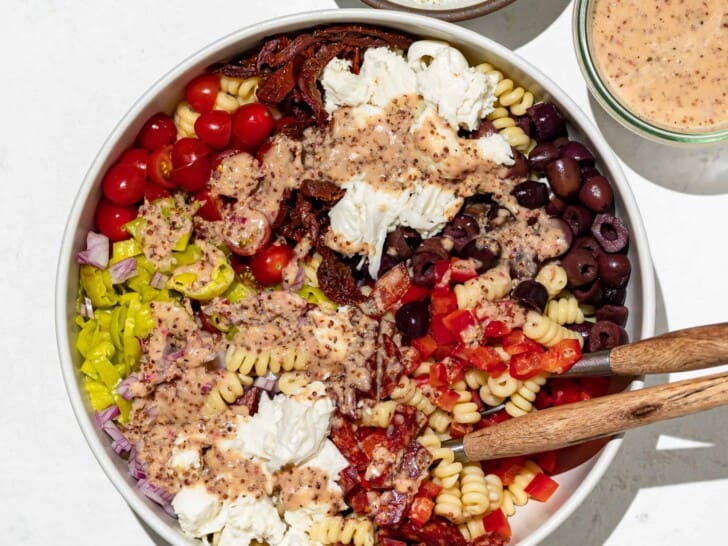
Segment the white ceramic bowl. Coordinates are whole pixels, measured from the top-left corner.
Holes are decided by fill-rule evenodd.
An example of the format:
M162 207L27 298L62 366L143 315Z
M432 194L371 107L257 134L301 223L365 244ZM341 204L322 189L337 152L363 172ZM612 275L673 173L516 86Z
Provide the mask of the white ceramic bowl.
M276 33L299 31L316 25L349 22L364 23L391 27L424 37L442 39L461 49L473 62L487 60L495 64L543 99L555 102L570 122L570 132L597 154L600 169L614 184L618 213L631 230L630 255L633 267L627 303L630 309L628 331L632 340L653 335L655 303L653 273L644 229L636 203L615 157L594 125L564 92L544 74L508 49L476 33L442 21L413 14L375 10L342 10L305 13L261 23L226 36L193 55L158 80L130 109L103 145L82 183L67 222L58 266L56 288L56 332L62 370L68 393L79 424L93 453L111 481L134 511L155 531L171 544L191 544L190 540L181 533L176 522L138 492L124 462L111 450L109 438L94 425L91 408L81 385L78 354L75 349L74 305L78 284L78 268L75 262L75 252L84 247L86 234L93 226L93 212L101 193L100 180L102 175L123 150L129 146L143 123L152 114L161 110L170 111L181 97L184 84L213 62L223 60L256 46L264 38ZM616 438L588 461L557 477L560 487L548 503L530 502L512 519L513 543L532 545L543 539L577 508L601 477L618 450L621 440ZM632 389L641 383L633 382Z
M500 9L513 2L515 0L442 0L438 3L421 0L362 0L366 4L379 9L388 9L426 15L449 21L462 21L485 15Z

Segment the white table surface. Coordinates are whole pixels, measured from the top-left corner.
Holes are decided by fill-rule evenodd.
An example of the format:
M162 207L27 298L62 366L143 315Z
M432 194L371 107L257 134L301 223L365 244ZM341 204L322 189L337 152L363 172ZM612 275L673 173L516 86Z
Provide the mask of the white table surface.
M72 415L60 374L54 335L53 298L57 251L70 205L88 166L109 132L133 102L162 73L209 42L236 29L272 17L306 10L365 6L356 0L118 1L4 0L0 6L0 104L0 257L0 292L7 308L0 315L0 338L4 341L0 387L0 544L146 545L162 542L147 530L124 503L93 458ZM646 142L621 129L589 97L574 56L571 37L571 6L567 0L518 1L500 12L465 24L514 49L553 77L597 123L622 161L646 223L658 278L658 331L725 320L728 306L726 232L728 205L728 150L724 147L704 152L677 150ZM728 543L728 524L723 503L728 495L728 409L703 414L630 433L606 476L579 510L544 543L550 545Z

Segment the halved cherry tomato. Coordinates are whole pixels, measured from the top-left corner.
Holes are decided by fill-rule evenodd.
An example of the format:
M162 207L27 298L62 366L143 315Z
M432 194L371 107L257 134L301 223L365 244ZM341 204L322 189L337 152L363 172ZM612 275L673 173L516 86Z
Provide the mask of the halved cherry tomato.
M524 489L527 494L534 499L541 502L546 502L551 497L558 487L558 483L542 472L538 472L532 480Z
M124 240L129 238L131 235L122 229L123 225L133 220L137 217L137 209L134 207L120 206L115 204L107 199L102 198L99 202L96 208L94 218L96 227L113 242Z
M268 242L271 232L270 224L266 216L262 213L239 203L236 208L227 216L223 236L226 243L232 252L241 256L252 256L257 252Z
M415 497L410 508L408 515L409 520L416 526L422 526L431 518L435 503L433 500L425 497Z
M495 510L483 518L483 525L486 530L493 532L505 538L510 538L512 535L512 531L508 522L508 519L500 508Z
M211 111L203 113L198 117L194 124L195 132L202 141L212 148L219 149L225 148L229 142L231 134L232 122L231 116L228 112L221 110L211 110Z
M287 246L282 244L274 244L255 254L251 260L251 271L258 282L267 286L278 284L282 281L282 275L283 269L294 257L294 250Z
M146 176L147 168L148 151L143 148L129 148L119 157L118 163L127 163L139 169L144 176Z
M149 155L147 163L147 173L150 179L155 183L164 188L171 189L176 188L176 184L171 178L171 174L173 167L171 157L171 152L173 147L170 143L156 149Z
M211 167L213 171L217 170L223 161L228 158L243 152L243 150L235 148L227 148L220 151L213 151L211 155Z
M102 186L105 197L117 205L128 206L140 201L144 197L145 178L144 174L136 167L128 163L117 163L110 168L106 173L102 181Z
M161 198L171 197L171 194L169 190L151 181L147 181L145 185L144 198L145 196L146 201L151 202Z
M292 116L283 116L275 121L275 128L276 132L282 132L286 134L297 131L299 126L298 120Z
M185 87L185 99L189 102L193 109L200 113L204 113L213 109L217 95L220 89L220 81L217 75L211 74L202 74L189 82Z
M167 115L162 113L158 113L151 116L144 125L137 136L137 145L150 151L172 143L176 140L177 130L173 119Z
M217 221L222 220L222 216L220 210L219 198L212 195L209 188L206 188L193 195L193 200L201 203L201 205L196 214L207 221Z
M242 148L248 150L255 150L262 144L271 133L275 126L275 121L269 109L264 105L260 103L250 103L242 106L232 114L232 142L233 146Z
M203 188L210 178L211 172L210 149L201 139L186 137L179 140L172 146L171 157L173 167L171 178L180 186L190 192L195 192Z
M544 371L544 354L537 352L523 352L512 355L509 365L509 372L512 377L522 380L526 380L535 376Z

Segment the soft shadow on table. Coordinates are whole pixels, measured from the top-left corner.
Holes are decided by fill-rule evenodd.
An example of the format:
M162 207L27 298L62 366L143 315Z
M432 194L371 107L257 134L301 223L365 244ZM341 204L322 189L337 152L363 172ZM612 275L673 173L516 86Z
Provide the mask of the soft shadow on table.
M618 525L641 489L726 478L728 474L728 460L724 457L728 450L728 406L717 409L637 429L626 434L621 448L603 478L583 503L555 532L542 542L540 546L562 546L584 544L604 544ZM708 443L711 447L657 451L657 443L661 435ZM657 281L657 302L656 335L668 331L663 294ZM645 387L667 382L667 375L647 376ZM674 492L676 505L684 501L679 492Z
M553 23L569 4L569 0L550 0L546 2L534 2L526 0L518 0L500 10L484 16L467 21L458 22L462 26L481 34L512 49L519 47L530 41L543 32L549 25ZM358 0L335 0L339 7L346 8L365 8L369 6Z
M590 106L596 122L605 138L618 156L633 170L655 184L682 193L706 195L728 193L728 144L723 144L700 148L692 147L676 147L652 142L631 132L620 125L590 95Z
M158 534L148 525L134 512L135 519L136 518L140 525L147 534L152 542L158 546L167 546L170 544L165 540Z

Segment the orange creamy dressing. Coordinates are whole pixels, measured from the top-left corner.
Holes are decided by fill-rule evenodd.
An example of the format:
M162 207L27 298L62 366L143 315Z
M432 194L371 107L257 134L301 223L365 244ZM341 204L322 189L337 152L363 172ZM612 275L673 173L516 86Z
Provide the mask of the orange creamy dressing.
M637 0L598 0L594 9L591 43L596 64L601 76L620 101L640 118L668 128L695 131L706 131L724 126L728 121L728 3L724 0L671 0L659 1Z

